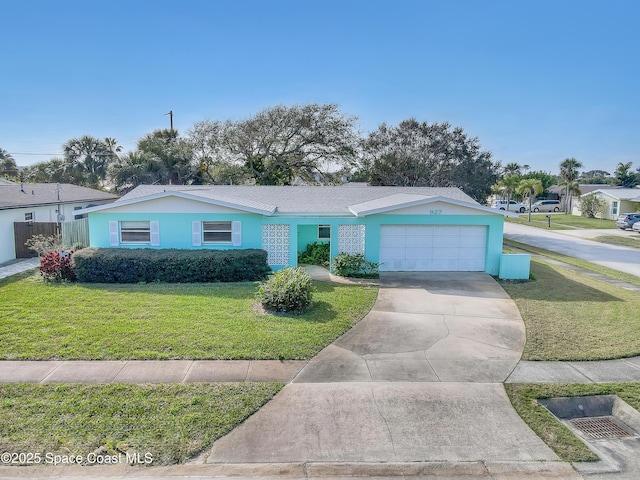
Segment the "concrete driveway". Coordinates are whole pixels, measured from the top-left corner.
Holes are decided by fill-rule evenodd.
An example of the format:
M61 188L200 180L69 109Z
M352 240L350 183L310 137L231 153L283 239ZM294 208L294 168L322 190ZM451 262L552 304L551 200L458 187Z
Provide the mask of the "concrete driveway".
M443 272L405 273L381 273L381 289L372 311L357 325L311 360L295 379L295 383L324 382L412 381L423 382L504 382L519 361L525 340L524 326L517 308L501 287L486 274L477 272L461 273Z
M634 275L640 276L640 249L605 244L582 238L578 238L574 232L566 231L550 231L539 228L505 222L504 229L505 238L512 239L517 241L581 259ZM601 235L608 235L610 230L601 230ZM613 230L611 232L618 232Z
M580 478L547 447L524 423L513 410L501 383L518 362L524 343L524 328L517 309L498 284L485 273L430 273L426 274L386 274L382 276L379 296L371 312L354 328L320 353L269 403L228 435L215 442L207 462L239 464L252 463L321 462L342 465L341 474L346 474L344 462L370 466L401 462L479 462L486 467L491 462L519 471L531 467L539 470L534 478Z

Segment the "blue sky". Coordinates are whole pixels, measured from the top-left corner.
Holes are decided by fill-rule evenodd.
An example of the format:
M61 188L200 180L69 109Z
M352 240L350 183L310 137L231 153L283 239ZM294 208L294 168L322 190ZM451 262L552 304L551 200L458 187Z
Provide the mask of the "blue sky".
M12 153L20 166L50 159L68 139L85 134L114 137L128 150L134 149L136 140L153 129L169 127L169 118L163 114L173 109L175 127L184 133L195 121L206 119L241 119L276 104L337 103L343 112L357 116L362 132L372 131L382 122L394 124L411 117L430 122L448 122L465 130L504 163L516 162L556 174L562 159L575 156L586 168L613 171L617 163L631 161L639 168L638 141L640 130L640 61L640 1L578 1L404 0L384 1L276 1L112 0L54 1L2 1L0 104L0 147Z

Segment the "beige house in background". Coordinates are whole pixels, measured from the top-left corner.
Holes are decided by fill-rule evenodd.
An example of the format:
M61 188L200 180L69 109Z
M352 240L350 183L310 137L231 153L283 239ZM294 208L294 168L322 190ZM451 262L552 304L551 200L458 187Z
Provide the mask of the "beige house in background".
M596 195L605 201L605 209L602 218L615 220L620 213L631 213L640 211L640 188L602 188L583 194L578 198L574 199L572 211L572 215L581 215L580 202L579 200L590 195Z

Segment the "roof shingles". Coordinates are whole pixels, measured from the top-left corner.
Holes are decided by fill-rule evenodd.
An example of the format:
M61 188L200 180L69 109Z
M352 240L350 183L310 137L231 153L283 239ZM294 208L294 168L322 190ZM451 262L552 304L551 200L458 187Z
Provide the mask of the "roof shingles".
M337 214L350 213L348 206L380 200L386 197L399 194L409 194L430 197L443 197L478 206L477 202L457 188L408 187L378 186L360 186L348 188L341 186L186 186L164 185L142 185L133 190L116 202L132 200L164 192L176 191L209 199L222 199L241 198L245 204L268 205L277 205L277 212L282 214L307 213L332 213Z
M68 184L59 184L59 190L57 184L53 183L37 183L29 184L0 185L0 210L4 210L17 208L56 204L96 201L114 200L118 198L116 195L85 187Z

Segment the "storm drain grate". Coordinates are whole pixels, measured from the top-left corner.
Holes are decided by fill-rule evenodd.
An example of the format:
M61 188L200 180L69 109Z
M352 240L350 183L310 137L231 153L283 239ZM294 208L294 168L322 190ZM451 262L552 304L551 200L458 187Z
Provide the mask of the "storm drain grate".
M594 439L618 437L631 437L633 434L613 421L611 417L607 416L603 417L588 417L569 420L569 423L581 432L585 437Z

